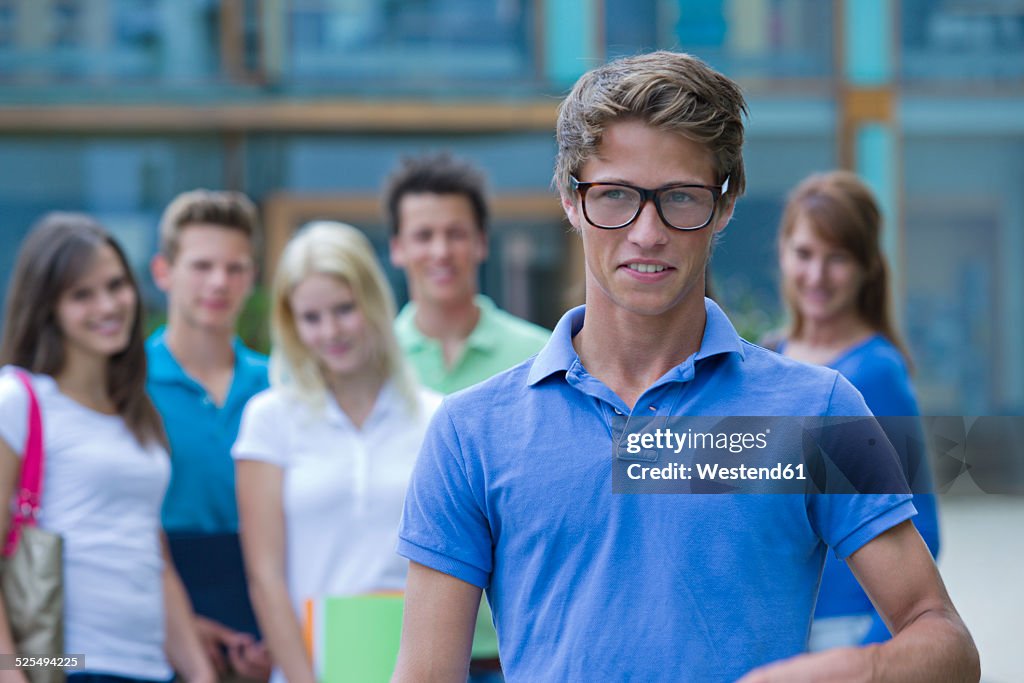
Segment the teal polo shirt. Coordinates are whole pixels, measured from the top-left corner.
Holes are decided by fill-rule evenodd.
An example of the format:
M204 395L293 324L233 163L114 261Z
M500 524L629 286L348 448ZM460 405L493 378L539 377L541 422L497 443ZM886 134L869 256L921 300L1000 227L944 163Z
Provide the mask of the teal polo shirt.
M224 404L219 407L199 383L187 374L172 354L166 342L166 329L160 328L146 342L148 362L147 390L163 420L170 444L172 468L170 484L162 507L162 520L165 530L173 532L235 533L238 529L238 515L236 505L234 463L229 451L236 438L244 406L252 396L268 387L267 358L243 345L237 338L234 342L235 364L232 382Z
M452 393L489 378L519 363L540 351L550 337L550 331L499 309L490 298L478 294L474 300L480 311L479 321L467 339L462 354L450 368L446 368L441 342L423 334L415 324L416 306L412 301L402 308L395 322L396 335L405 357L414 369L422 385L444 394Z

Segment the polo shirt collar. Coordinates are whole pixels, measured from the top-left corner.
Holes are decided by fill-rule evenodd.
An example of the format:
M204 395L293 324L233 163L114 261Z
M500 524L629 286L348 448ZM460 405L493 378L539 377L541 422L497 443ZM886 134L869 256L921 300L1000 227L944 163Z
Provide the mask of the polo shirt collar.
M182 382L195 385L195 380L188 376L172 353L167 343L167 333L166 326L161 326L150 337L147 341L148 351L147 355L148 375L151 380L162 382ZM239 380L241 367L248 359L251 352L236 335L232 342L235 360L232 386Z
M188 378L171 352L167 343L166 334L166 327L162 326L148 338L149 353L147 354L148 372L150 379L163 382L172 382Z
M480 312L480 316L476 325L467 338L465 343L466 347L488 352L498 347L501 342L500 331L495 323L495 316L498 310L493 300L483 294L477 294L473 299ZM436 340L428 337L415 325L415 318L417 307L411 300L401 310L395 320L395 328L401 338L406 340L406 348L410 351L417 351L431 344L437 344Z
M528 377L528 382L531 386L556 373L566 373L579 358L572 343L572 338L582 329L585 315L585 306L579 306L568 311L558 322L548 342L541 350L534 361ZM675 368L682 379L692 378L692 371L686 372L686 368L691 368L696 362L716 355L737 353L742 361L745 356L742 340L726 315L716 303L705 297L706 323L700 347L694 356Z

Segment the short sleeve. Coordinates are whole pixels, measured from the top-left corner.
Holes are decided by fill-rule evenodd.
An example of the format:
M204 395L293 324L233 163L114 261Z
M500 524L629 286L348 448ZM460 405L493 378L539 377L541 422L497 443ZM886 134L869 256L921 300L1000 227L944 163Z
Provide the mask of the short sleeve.
M399 530L398 553L408 559L482 588L487 588L493 566L491 530L481 503L483 483L468 475L459 436L444 402L432 419L409 485Z
M21 457L23 453L27 431L28 413L28 399L26 390L22 382L18 378L14 369L10 366L0 369L0 436L14 453Z
M847 493L841 494L814 494L809 496L808 510L811 522L824 542L831 546L840 559L847 557L861 547L889 529L913 517L916 513L910 493ZM829 407L829 417L854 417L871 415L862 397L844 377L837 375ZM894 463L879 463L879 468L891 468ZM889 451L878 450L883 454Z
M236 460L250 460L261 461L285 467L288 463L286 416L286 406L275 394L272 390L267 390L253 397L245 406L240 424L238 436L232 448L232 457Z

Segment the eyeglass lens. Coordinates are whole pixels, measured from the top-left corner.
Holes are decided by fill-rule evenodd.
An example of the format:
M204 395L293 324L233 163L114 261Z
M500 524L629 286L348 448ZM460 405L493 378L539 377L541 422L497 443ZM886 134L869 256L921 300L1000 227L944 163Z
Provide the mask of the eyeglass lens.
M633 188L607 184L593 184L584 197L584 202L588 220L595 225L602 227L619 227L632 221L639 212L642 199L641 194ZM660 206L663 217L673 227L685 229L699 227L707 223L714 209L714 195L709 189L698 187L671 187L658 190L655 200Z

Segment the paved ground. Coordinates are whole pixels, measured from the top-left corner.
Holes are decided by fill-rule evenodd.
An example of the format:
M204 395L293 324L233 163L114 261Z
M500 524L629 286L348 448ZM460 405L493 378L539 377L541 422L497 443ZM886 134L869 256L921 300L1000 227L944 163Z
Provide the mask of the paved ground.
M974 495L945 495L940 502L942 539L939 566L949 592L973 635L981 655L983 683L1024 683L1024 498L978 494Z

